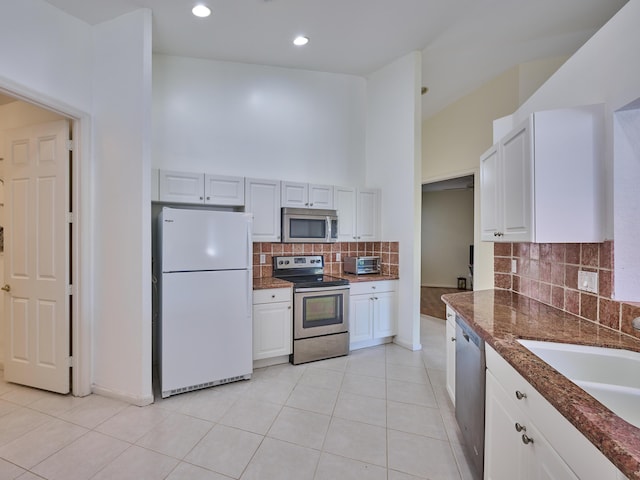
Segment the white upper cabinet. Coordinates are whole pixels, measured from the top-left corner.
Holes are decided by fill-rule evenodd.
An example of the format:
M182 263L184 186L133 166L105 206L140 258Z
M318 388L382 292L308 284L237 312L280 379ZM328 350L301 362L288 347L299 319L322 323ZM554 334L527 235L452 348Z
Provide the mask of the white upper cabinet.
M334 190L333 186L293 182L282 182L282 207L326 209L333 209L333 200Z
M188 203L204 203L204 174L200 173L180 172L176 171L160 170L159 199L163 202Z
M380 199L379 190L375 189L371 189L346 187L334 187L334 207L338 212L338 241L376 241L380 239Z
M245 184L243 177L212 175L206 174L204 178L205 192L205 203L213 205L238 206L244 206L245 198L244 190Z
M281 233L280 197L281 189L281 182L274 180L247 178L245 180L245 211L253 213L253 224L252 229L254 242L279 242Z
M244 177L236 177L196 173L159 170L159 200L163 202L199 204L234 206L244 206Z
M546 243L584 243L603 241L602 211L603 125L604 114L602 104L539 112L532 115L481 156L480 161L481 203L481 227L483 240L509 242L516 241Z

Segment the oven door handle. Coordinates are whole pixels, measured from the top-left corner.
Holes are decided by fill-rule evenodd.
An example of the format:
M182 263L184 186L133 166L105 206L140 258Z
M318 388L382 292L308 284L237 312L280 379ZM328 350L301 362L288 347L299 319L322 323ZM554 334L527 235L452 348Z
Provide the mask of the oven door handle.
M294 293L316 292L320 292L333 291L340 290L349 291L349 286L343 286L339 286L317 287L313 287L295 288Z

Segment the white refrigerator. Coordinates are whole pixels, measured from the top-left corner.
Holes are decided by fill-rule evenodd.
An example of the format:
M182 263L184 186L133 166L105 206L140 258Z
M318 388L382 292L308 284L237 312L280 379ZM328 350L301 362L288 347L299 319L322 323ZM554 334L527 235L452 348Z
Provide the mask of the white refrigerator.
M243 213L180 209L165 207L159 216L158 223L160 318L158 331L161 393L163 398L176 394L242 379L250 379L252 372L252 263L251 215Z

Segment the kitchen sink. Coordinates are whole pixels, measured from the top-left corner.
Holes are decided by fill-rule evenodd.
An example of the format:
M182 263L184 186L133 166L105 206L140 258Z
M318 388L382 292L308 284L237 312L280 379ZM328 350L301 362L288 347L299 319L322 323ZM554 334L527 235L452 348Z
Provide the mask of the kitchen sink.
M610 348L527 340L518 340L523 346L580 387L624 420L640 428L640 410L638 406L640 402L640 353L631 351Z

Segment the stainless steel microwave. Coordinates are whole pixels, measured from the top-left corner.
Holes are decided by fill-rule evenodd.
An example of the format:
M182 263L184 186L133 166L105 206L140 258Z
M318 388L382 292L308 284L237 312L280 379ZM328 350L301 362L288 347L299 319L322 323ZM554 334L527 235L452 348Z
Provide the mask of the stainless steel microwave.
M281 240L284 243L333 243L337 241L338 225L338 220L337 211L317 209L282 207Z

